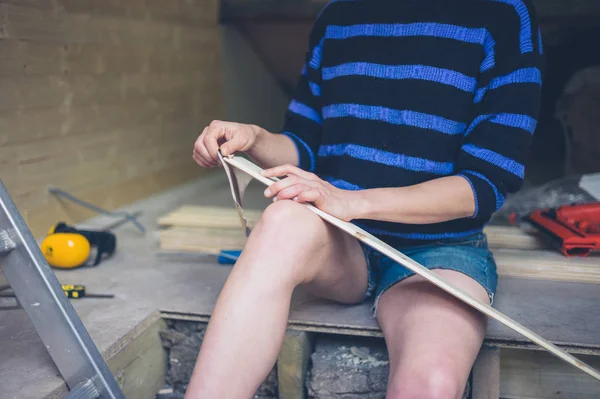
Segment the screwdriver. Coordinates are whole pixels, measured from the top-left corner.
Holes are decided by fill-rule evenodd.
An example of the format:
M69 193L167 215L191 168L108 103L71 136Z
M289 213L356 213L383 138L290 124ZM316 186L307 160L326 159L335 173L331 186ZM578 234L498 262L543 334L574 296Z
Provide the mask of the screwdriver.
M238 259L241 255L241 250L221 250L218 254L193 252L167 251L157 251L157 255L161 257L165 257L176 258L186 260L205 260L215 261L222 265L234 265Z
M87 293L85 285L70 285L62 284L63 291L68 298L77 299L85 297L94 298L114 298L114 294L99 294Z

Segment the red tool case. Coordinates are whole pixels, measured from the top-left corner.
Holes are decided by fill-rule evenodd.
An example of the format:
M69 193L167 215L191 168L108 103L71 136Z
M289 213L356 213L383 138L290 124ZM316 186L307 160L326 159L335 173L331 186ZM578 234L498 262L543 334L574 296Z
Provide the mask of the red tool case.
M600 201L599 203L579 204L567 205L549 209L537 210L528 215L525 220L531 224L547 236L560 250L566 256L588 256L592 251L600 249Z

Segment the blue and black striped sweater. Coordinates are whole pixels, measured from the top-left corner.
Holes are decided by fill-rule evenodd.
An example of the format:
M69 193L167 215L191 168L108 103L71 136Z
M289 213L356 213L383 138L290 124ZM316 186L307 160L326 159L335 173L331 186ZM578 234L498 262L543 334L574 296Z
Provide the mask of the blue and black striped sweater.
M476 213L471 217L436 224L413 225L367 220L354 220L356 224L394 246L415 245L448 238L459 238L482 230L492 214L502 206L505 196L518 190L523 183L525 162L538 117L544 60L540 33L535 12L530 0L337 0L329 3L320 14L311 32L305 66L286 116L283 131L296 143L302 168L313 172L340 188L354 190L374 188L407 186L444 176L459 175L467 179L473 188L476 200Z

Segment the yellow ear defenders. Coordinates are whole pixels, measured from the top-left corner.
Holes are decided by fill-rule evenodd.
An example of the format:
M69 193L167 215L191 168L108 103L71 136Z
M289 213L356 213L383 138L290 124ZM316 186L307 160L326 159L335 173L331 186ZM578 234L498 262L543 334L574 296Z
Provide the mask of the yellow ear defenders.
M84 266L87 262L93 249L97 250L93 265L98 265L102 259L103 255L111 256L114 252L116 248L116 238L113 233L106 231L96 231L82 230L71 227L61 222L51 228L41 244L41 250L46 260L50 266L63 269L71 269Z

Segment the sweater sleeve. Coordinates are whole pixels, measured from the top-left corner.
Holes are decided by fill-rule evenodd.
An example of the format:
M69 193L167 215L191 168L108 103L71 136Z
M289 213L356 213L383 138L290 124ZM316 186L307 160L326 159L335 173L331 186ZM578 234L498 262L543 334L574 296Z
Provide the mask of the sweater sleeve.
M542 77L544 70L544 62L538 26L532 9L523 3L512 2L512 4L522 4L512 9L512 18L496 21L503 26L495 30L493 35L489 34L484 45L485 53L477 89L474 98L474 114L464 136L456 165L457 174L465 178L471 184L477 205L473 218L488 218L502 206L506 195L518 191L522 186L524 179L525 163L536 127L540 109Z
M305 170L313 172L316 168L317 154L321 137L322 117L320 95L321 97L321 56L323 43L321 30L317 22L310 35L309 44L302 73L298 80L293 97L286 112L282 133L290 138L294 143L298 151L299 167Z

